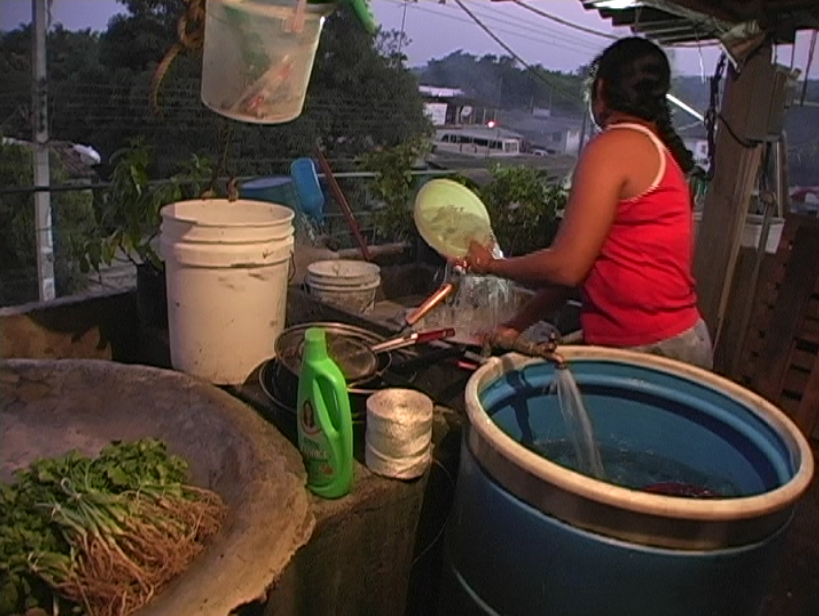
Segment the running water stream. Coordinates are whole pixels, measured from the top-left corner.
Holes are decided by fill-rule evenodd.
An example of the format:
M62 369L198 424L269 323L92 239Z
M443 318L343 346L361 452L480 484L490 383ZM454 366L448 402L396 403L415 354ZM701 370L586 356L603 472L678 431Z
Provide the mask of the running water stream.
M518 310L523 296L513 283L507 280L490 276L481 276L470 274L455 274L451 266L447 266L444 275L444 280L453 280L457 275L457 288L454 293L422 319L415 327L419 331L427 329L455 328L458 340L474 339L476 343L504 322L512 318Z
M564 421L567 433L567 437L574 450L578 471L600 480L605 480L606 476L602 462L592 423L583 401L582 395L574 377L568 368L562 367L555 370L555 377L550 388L551 392L557 395L558 405Z

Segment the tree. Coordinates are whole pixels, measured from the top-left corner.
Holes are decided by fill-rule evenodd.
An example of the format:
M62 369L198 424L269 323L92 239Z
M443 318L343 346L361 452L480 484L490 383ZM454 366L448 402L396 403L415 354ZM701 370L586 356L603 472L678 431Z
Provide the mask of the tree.
M94 144L109 154L131 139L141 136L157 153L151 172L166 176L175 165L195 151L217 161L225 152L230 173L245 174L279 173L286 170L292 158L310 154L319 138L327 147L330 158L350 160L375 145L391 146L429 130L415 78L405 66L405 58L398 50L407 43L398 33L368 34L348 11L341 9L329 17L322 34L302 117L285 125L259 126L229 122L205 109L200 101L201 55L195 52L178 55L165 77L158 96L161 118L153 114L148 104L150 84L159 61L176 40L176 26L183 4L178 0L121 0L127 12L112 19L106 32L100 37L99 56L104 59L108 73L104 96L100 96L99 116L106 120L103 134L96 134ZM226 141L229 124L231 140Z
M113 70L127 69L136 74L153 69L176 39L177 24L185 9L185 3L180 0L118 0L126 9L127 13L114 16L109 22L108 27L101 40L101 56L107 67Z
M305 117L314 123L314 129L335 155L353 157L376 146L391 147L431 131L431 126L424 113L423 100L418 90L418 81L406 67L403 58L397 51L396 42L401 38L393 33L367 34L349 11L339 11L329 17L320 41L315 64L309 87Z
M439 59L430 60L420 73L422 82L429 85L462 89L470 96L486 105L492 105L508 109L536 106L549 107L558 112L573 114L582 113L583 78L577 74L569 74L550 70L538 64L530 68L520 65L514 58L489 54L479 57L459 50Z
M58 24L48 32L47 55L49 118L50 132L61 140L91 143L101 136L100 110L106 106L108 95L106 70L99 58L100 35L89 30L71 32ZM31 26L0 34L0 72L3 76L4 96L0 98L0 129L4 134L23 139L30 139L32 134L31 115L31 85L32 81L31 54Z
M36 246L33 197L31 193L14 193L0 196L0 265L0 305L6 305L38 300ZM58 296L83 288L84 282L70 255L72 242L90 232L95 223L91 191L73 191L52 194L52 226L54 230L54 266ZM31 147L0 142L0 186L11 188L32 186L33 182L33 157ZM52 182L61 183L67 179L59 157L51 154Z

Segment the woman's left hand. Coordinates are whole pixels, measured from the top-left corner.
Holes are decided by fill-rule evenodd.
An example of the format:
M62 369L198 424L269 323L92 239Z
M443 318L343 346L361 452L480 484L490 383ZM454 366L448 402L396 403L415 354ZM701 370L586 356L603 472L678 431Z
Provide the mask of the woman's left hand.
M478 242L473 240L470 243L467 255L465 259L465 263L469 272L477 274L487 274L491 265L494 260L492 253L488 247L484 246Z

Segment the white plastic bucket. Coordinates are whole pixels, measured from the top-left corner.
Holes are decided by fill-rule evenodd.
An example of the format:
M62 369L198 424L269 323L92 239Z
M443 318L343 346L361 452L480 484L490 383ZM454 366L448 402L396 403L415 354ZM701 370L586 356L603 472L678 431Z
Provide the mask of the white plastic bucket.
M309 292L322 301L356 314L368 314L372 312L377 291L381 283L380 276L380 269L377 265L363 261L349 260L325 260L310 264L307 269L306 281Z
M761 236L763 216L752 214L748 214L743 229L741 240L741 247L758 249ZM773 217L770 221L769 230L765 249L767 254L775 254L778 249L784 227L784 218L778 217ZM694 234L695 240L702 221L702 212L694 212Z
M742 246L747 247L758 248L761 238L763 216L757 215L749 214L746 219L742 237ZM769 229L766 244L766 253L774 255L777 251L780 243L785 221L782 217L773 217L770 221Z
M335 9L335 4L305 4L299 20L297 10L298 0L207 0L201 93L203 103L218 114L245 122L267 124L288 122L301 114L320 36L325 19Z
M242 384L262 362L274 356L275 341L285 326L287 291L290 261L293 248L293 210L274 204L245 200L210 199L185 201L167 205L161 211L162 220L160 246L166 267L169 331L171 360L174 368L216 384Z

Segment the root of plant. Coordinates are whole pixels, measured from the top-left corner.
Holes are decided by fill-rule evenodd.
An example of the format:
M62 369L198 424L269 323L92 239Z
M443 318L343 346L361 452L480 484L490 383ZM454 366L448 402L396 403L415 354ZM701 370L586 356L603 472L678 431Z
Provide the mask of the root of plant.
M3 486L0 512L10 514L0 533L0 554L9 565L0 565L0 615L20 613L37 606L49 613L82 613L92 616L127 616L145 605L188 566L204 548L207 539L219 531L227 509L216 493L180 482L187 465L168 455L159 441L140 441L128 445L116 444L104 450L101 462L69 454L70 459L40 461L19 475L14 486Z
M131 515L121 521L119 528L108 535L79 536L72 542L78 550L76 570L70 579L58 585L60 592L68 599L84 606L89 615L110 616L132 613L150 601L164 585L184 571L203 548L204 541L218 530L224 513L224 507L215 495L200 492L193 501L184 497L156 495L149 497L137 493L124 495L124 504Z

